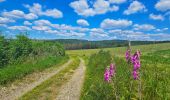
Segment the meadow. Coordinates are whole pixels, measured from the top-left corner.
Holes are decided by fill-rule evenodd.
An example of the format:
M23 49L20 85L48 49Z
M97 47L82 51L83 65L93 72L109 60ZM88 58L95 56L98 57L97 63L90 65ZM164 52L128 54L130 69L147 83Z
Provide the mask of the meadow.
M62 86L69 82L73 75L75 70L80 66L85 66L86 68L83 84L81 90L80 100L140 100L169 100L170 98L170 43L159 43L155 44L139 45L131 46L131 50L130 61L134 55L133 55L138 49L141 53L138 59L140 62L140 67L137 71L137 76L136 74L134 75L134 65L133 61L129 62L126 58L125 54L127 51L127 47L119 47L109 48L95 49L73 50L65 50L63 46L60 43L51 41L45 41L31 40L22 34L21 36L17 36L17 38L13 40L8 40L1 36L0 37L0 89L0 94L3 90L3 87L13 86L13 83L19 79L19 84L26 77L33 74L41 76L40 72L44 72L48 75L52 72L57 72L56 74L43 81L40 81L40 84L34 86L32 90L28 91L22 95L17 99L22 100L56 99L56 97L60 92ZM61 66L68 61L73 61L57 73L58 69L62 68ZM80 57L85 61L85 65L81 65L81 64ZM112 72L113 75L111 75L111 66L113 67ZM109 74L108 79L107 79L106 75ZM31 86L32 82L28 82ZM138 78L133 78L136 75ZM109 69L109 72L106 71ZM79 76L76 77L79 79Z
M114 48L110 48L102 49L105 51L99 51L99 49L91 50L79 50L69 51L67 52L71 55L75 55L77 54L81 56L87 56L87 68L85 81L84 86L82 90L81 100L95 100L93 99L102 100L113 100L111 99L122 100L131 99L138 100L136 99L143 100L168 100L170 97L170 77L169 79L170 73L170 48L168 43L164 43L166 44L156 44L148 45L136 46L132 46L132 52L134 53L135 50L140 50L141 52L141 67L139 70L139 77L141 77L137 80L134 80L132 74L133 67L132 64L127 63L125 58L125 54L127 47ZM105 70L109 65L110 67L110 63L114 63L116 68L115 76L111 78L111 82L108 82L104 81L104 74Z

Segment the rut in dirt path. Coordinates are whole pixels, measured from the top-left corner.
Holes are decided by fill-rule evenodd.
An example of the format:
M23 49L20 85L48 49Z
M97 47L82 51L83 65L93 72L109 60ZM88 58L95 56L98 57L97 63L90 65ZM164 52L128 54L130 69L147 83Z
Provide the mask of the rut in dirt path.
M76 69L71 79L63 86L62 86L60 91L56 99L57 100L79 100L80 98L81 93L81 89L83 85L85 73L85 65L84 60L80 58L81 62L80 60L80 64L78 68L79 69Z
M37 74L38 73L33 73L36 75L32 75L28 76L31 77L35 78L30 82L29 77L28 80L29 81L25 81L20 83L16 85L12 85L9 87L4 87L0 89L0 100L13 100L17 99L29 91L30 91L34 88L39 85L43 82L50 78L51 77L55 75L65 68L66 67L72 62L72 59L70 60L66 63L60 67L54 68L54 69L50 71L44 72L41 73L41 72ZM26 78L25 80L27 80Z

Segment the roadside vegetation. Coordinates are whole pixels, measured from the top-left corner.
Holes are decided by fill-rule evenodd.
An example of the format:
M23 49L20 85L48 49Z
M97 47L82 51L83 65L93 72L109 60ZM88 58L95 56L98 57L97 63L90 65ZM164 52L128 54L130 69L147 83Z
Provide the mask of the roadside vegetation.
M72 63L70 64L64 69L57 74L41 84L41 85L38 86L31 91L22 96L19 100L38 100L36 99L51 100L56 99L56 97L59 92L62 85L63 85L70 79L74 72L75 69L76 71L76 67L77 69L80 63L80 59L76 57L77 58L74 58Z
M0 85L6 85L11 82L17 79L20 79L26 75L36 71L41 71L45 69L53 66L53 65L65 63L68 59L68 56L65 55L65 51L63 46L61 44L57 43L43 42L30 40L27 36L23 35L19 35L15 37L17 38L15 39L5 39L4 36L0 36Z
M170 93L169 88L170 84L170 78L167 76L170 76L170 65L169 61L170 57L170 50L158 50L161 49L168 49L166 48L158 48L154 51L150 52L149 50L146 50L151 47L145 48L146 51L141 53L141 67L139 70L137 79L134 78L134 74L132 74L133 70L133 66L130 64L125 60L125 55L124 57L120 56L110 56L112 55L110 54L102 54L103 51L100 51L96 54L91 55L88 61L86 76L84 86L82 90L82 93L81 100L93 100L91 99L105 100L118 99L116 100L135 99L139 99L164 100L168 100L170 97ZM104 74L105 70L110 64L111 63L115 64L115 74L108 82L104 80ZM118 53L114 54L111 54L114 55L118 55ZM110 58L112 57L112 61ZM124 52L126 51L125 49Z

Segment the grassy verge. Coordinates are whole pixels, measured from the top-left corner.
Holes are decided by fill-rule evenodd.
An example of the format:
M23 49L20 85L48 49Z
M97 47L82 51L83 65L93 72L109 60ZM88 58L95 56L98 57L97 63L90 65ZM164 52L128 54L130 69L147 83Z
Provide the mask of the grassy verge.
M68 59L68 57L64 56L66 57L58 56L59 57L52 56L48 56L46 57L42 57L35 60L31 60L22 64L16 65L10 65L1 69L0 70L0 85L6 85L14 81L15 80L23 78L23 77L36 71L41 71L47 68L52 67L52 66L57 64L58 65L65 63Z
M140 80L134 80L132 76L132 74L133 66L126 63L125 59L121 57L114 57L113 60L115 62L116 66L116 75L112 78L112 82L108 83L104 82L104 78L103 74L106 67L109 63L108 55L97 54L91 56L88 62L89 62L86 71L86 76L84 86L82 91L81 100L95 100L93 99L100 100L116 100L116 98L119 100L129 100L131 99L136 100L140 99L145 100L169 100L170 98L170 89L169 91L170 85L170 78L167 76L170 76L170 67L169 63L170 55L170 50L161 50L157 51L155 51L155 52L142 54L141 59L141 67L139 72L140 78Z
M105 67L109 65L112 59L111 60L111 56L109 52L102 51L98 52L100 53L94 54L89 58L88 63L86 69L85 80L84 85L82 89L81 98L79 99L84 100L105 100L110 98L113 97L112 88L110 84L106 84L104 81L104 76L103 78Z
M51 100L55 99L57 94L58 94L60 87L70 79L75 69L79 66L80 60L77 58L75 58L74 61L63 70L43 83L35 88L31 91L21 97L20 100L39 100L37 99L46 100Z

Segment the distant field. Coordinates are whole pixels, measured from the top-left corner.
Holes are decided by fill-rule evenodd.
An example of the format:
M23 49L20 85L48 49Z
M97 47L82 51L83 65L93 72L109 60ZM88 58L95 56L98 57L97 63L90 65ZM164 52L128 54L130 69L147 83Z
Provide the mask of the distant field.
M153 51L164 50L170 49L170 43L162 43L158 44L152 44L144 45L132 46L132 50L135 51L138 49L141 50L142 53L153 52ZM77 55L82 56L84 55L88 56L99 51L100 50L102 49L84 49L82 50L67 50L66 53L73 56ZM104 48L104 50L106 50L110 51L112 55L124 56L125 50L126 52L127 47L117 47L113 48Z

